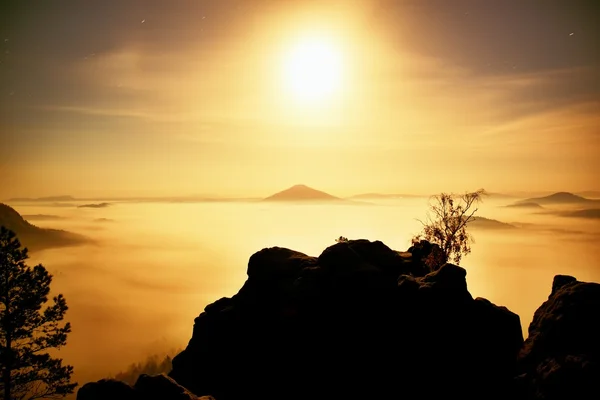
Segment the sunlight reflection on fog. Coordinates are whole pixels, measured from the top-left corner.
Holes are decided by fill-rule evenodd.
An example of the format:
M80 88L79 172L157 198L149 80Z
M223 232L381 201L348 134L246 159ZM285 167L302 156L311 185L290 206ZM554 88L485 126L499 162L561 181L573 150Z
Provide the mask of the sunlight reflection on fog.
M32 221L35 225L68 230L83 234L97 241L94 245L48 250L32 254L31 264L41 262L55 275L53 290L64 294L70 307L66 318L74 326L67 345L60 353L76 367L76 378L80 383L119 372L131 363L143 360L147 355L184 347L191 336L194 319L207 304L221 297L234 295L245 281L247 260L255 252L265 247L275 246L288 247L316 257L339 236L380 240L395 250L406 250L410 244L410 237L421 229L417 219L425 216L427 199L416 198L380 201L375 205L306 205L251 203L116 203L101 209L12 204L22 214L44 214L67 217L59 220ZM533 213L529 210L504 208L510 201L485 199L478 215L510 223L531 224L516 230L472 229L476 240L472 252L462 263L467 270L468 287L474 297L484 297L519 314L525 332L536 308L548 297L554 274L571 274L584 281L600 281L598 240L600 232L597 222Z

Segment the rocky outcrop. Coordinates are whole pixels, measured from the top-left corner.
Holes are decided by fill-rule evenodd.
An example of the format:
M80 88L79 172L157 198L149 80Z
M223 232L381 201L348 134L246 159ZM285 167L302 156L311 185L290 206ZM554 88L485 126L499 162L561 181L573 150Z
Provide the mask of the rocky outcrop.
M174 380L163 374L152 376L142 374L133 387L123 382L111 379L104 379L97 382L88 383L81 387L77 394L77 400L184 400L215 400L209 396L198 397L183 387L177 384Z
M77 393L77 400L105 400L109 399L118 400L136 400L141 399L139 393L129 385L124 382L111 379L103 379L96 382L87 383L80 388Z
M484 299L473 299L467 290L465 270L449 263L437 271L424 276L414 275L417 264L379 242L356 240L334 244L316 258L287 249L277 248L264 249L252 256L248 266L248 279L237 295L210 304L195 321L194 332L187 348L174 359L170 376L196 394L214 396L219 400L255 398L268 399L314 399L403 398L459 395L464 399L500 395L514 376L516 358L523 341L519 317L505 308L496 306Z
M435 247L425 242L416 243L408 252L396 252L379 241L353 240L340 242L326 249L317 257L278 247L264 249L249 257L247 281L236 295L213 302L196 318L192 337L186 349L174 358L170 375L141 376L133 387L115 381L105 380L84 385L78 392L78 400L113 399L187 400L212 395L216 400L383 399L427 399L431 398L547 400L600 398L599 342L600 284L578 282L574 277L562 275L555 276L549 299L535 312L527 341L523 341L519 316L482 298L473 298L467 288L465 268L446 263L437 271L427 273L426 261Z
M600 399L600 284L579 282L572 276L557 275L554 279L550 296L537 310L529 327L529 336L519 354L519 374L517 381L522 388L523 398L552 400L565 399Z

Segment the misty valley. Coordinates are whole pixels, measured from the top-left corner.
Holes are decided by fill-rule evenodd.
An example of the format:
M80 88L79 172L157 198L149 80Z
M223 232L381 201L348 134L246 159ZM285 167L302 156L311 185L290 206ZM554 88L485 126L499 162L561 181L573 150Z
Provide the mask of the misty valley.
M409 400L458 398L462 400L600 400L600 85L600 0L467 0L338 0L54 1L36 2L0 0L0 400Z
M31 252L31 264L42 263L54 276L52 291L64 294L69 306L66 319L73 325L68 345L59 351L62 358L75 367L74 380L81 383L116 375L133 363L142 362L150 356L162 357L186 346L191 337L193 321L207 305L223 297L232 297L245 283L249 256L261 249L278 245L316 257L337 238L379 240L394 250L405 251L410 247L412 237L419 231L428 206L428 197L392 197L369 195L337 202L272 202L255 200L241 201L168 201L96 199L92 202L66 198L53 201L18 199L6 203L36 227L65 231L78 237L77 243L45 247ZM460 263L467 271L468 290L475 297L482 296L519 314L525 339L534 311L547 299L554 274L569 274L581 281L600 282L600 271L598 267L600 230L597 218L570 216L572 211L599 208L592 198L589 204L554 202L526 202L521 198L491 195L483 200L476 215L480 217L468 226L475 239L471 253Z

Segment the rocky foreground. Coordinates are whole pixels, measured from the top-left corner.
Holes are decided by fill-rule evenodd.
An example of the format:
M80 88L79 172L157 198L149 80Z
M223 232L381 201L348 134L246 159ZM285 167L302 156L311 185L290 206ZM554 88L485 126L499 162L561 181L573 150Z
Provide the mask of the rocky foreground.
M600 284L580 282L569 276L555 276L548 300L536 311L525 342L518 315L483 298L473 298L467 289L465 269L449 264L430 274L423 265L432 245L424 241L405 252L395 252L379 241L355 240L334 244L317 257L278 247L264 249L251 256L248 266L248 280L233 298L223 298L207 306L195 321L193 335L186 349L175 357L170 375L141 376L134 387L111 379L85 384L78 392L77 400L115 399L184 400L196 399L237 400L255 399L280 400L319 399L425 399L448 398L473 399L600 399Z

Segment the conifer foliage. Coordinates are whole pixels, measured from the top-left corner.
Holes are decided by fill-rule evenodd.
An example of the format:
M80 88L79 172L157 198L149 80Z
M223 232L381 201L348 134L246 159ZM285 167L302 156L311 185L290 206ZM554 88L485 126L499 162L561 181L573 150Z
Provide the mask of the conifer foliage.
M70 381L73 370L72 366L62 364L62 360L51 356L47 351L64 346L71 328L69 322L63 323L64 316L68 308L64 297L58 293L48 305L52 276L41 264L31 267L26 264L28 257L27 248L23 248L15 233L2 226L0 230L0 390L4 400L29 400L47 398L61 398L73 392L77 384Z

